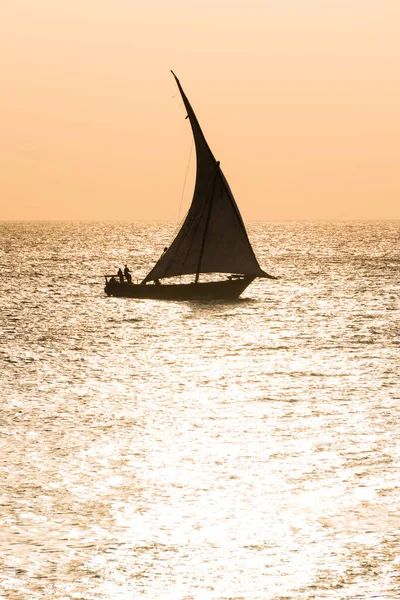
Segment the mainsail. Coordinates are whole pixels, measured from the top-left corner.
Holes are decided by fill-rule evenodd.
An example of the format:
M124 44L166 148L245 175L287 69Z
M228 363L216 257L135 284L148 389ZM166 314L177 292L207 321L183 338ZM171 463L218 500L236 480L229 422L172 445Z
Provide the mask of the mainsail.
M248 238L244 224L233 196L226 179L211 151L203 134L195 114L177 78L173 72L191 124L195 143L197 164L195 189L191 205L185 220L175 239L142 282L188 274L196 274L196 281L200 273L231 273L259 277L271 277L260 268Z

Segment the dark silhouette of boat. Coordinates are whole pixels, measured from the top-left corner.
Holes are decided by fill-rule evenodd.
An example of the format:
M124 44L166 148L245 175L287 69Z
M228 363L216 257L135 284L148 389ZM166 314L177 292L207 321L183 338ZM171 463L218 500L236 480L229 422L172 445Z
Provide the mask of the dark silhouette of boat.
M236 299L256 277L276 279L263 271L259 265L249 240L242 218L227 181L203 134L195 114L175 74L172 72L183 100L192 129L195 143L197 164L195 188L191 205L183 224L172 243L163 253L154 266L141 283L134 283L130 281L118 280L116 276L106 276L105 293L110 296L174 300L223 300ZM199 281L200 274L227 274L226 279L213 281ZM170 283L169 279L188 275L195 275L194 282L184 282ZM161 284L165 278L169 281Z

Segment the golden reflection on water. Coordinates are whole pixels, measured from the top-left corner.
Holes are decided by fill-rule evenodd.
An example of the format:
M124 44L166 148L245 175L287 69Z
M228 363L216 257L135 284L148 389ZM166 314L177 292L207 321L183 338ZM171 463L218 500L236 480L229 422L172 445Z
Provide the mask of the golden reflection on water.
M102 294L101 274L131 255L130 269L142 273L159 251L150 243L160 224L2 224L4 289L2 293L2 362L0 593L7 599L209 598L214 599L396 598L400 596L399 543L400 528L398 415L398 223L270 223L254 225L250 232L262 264L283 277L276 282L254 282L241 301L226 303L168 303L107 298ZM14 270L17 261L21 268L16 287Z

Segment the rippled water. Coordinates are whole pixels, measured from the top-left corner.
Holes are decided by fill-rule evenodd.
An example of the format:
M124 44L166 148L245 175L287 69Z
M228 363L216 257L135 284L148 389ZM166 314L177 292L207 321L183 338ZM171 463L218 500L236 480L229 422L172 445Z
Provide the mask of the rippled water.
M400 222L282 222L253 224L248 230L263 268L281 277L278 281L255 281L237 302L172 302L109 298L103 292L103 276L128 261L131 271L142 277L169 242L174 229L170 224L108 223L0 223L1 301L0 597L13 600L40 599L312 599L400 598L399 304Z

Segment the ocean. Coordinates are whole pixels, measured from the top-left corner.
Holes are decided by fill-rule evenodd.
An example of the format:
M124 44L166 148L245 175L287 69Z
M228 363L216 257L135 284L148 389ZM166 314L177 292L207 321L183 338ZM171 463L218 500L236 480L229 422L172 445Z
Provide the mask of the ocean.
M145 599L179 600L396 599L400 597L400 470L399 299L400 221L311 221L249 223L248 233L262 268L280 279L254 281L239 300L228 302L178 302L109 298L104 293L104 277L127 263L135 279L144 277L174 235L175 224L111 222L0 222L1 305L0 382L0 598L9 600L122 600Z

